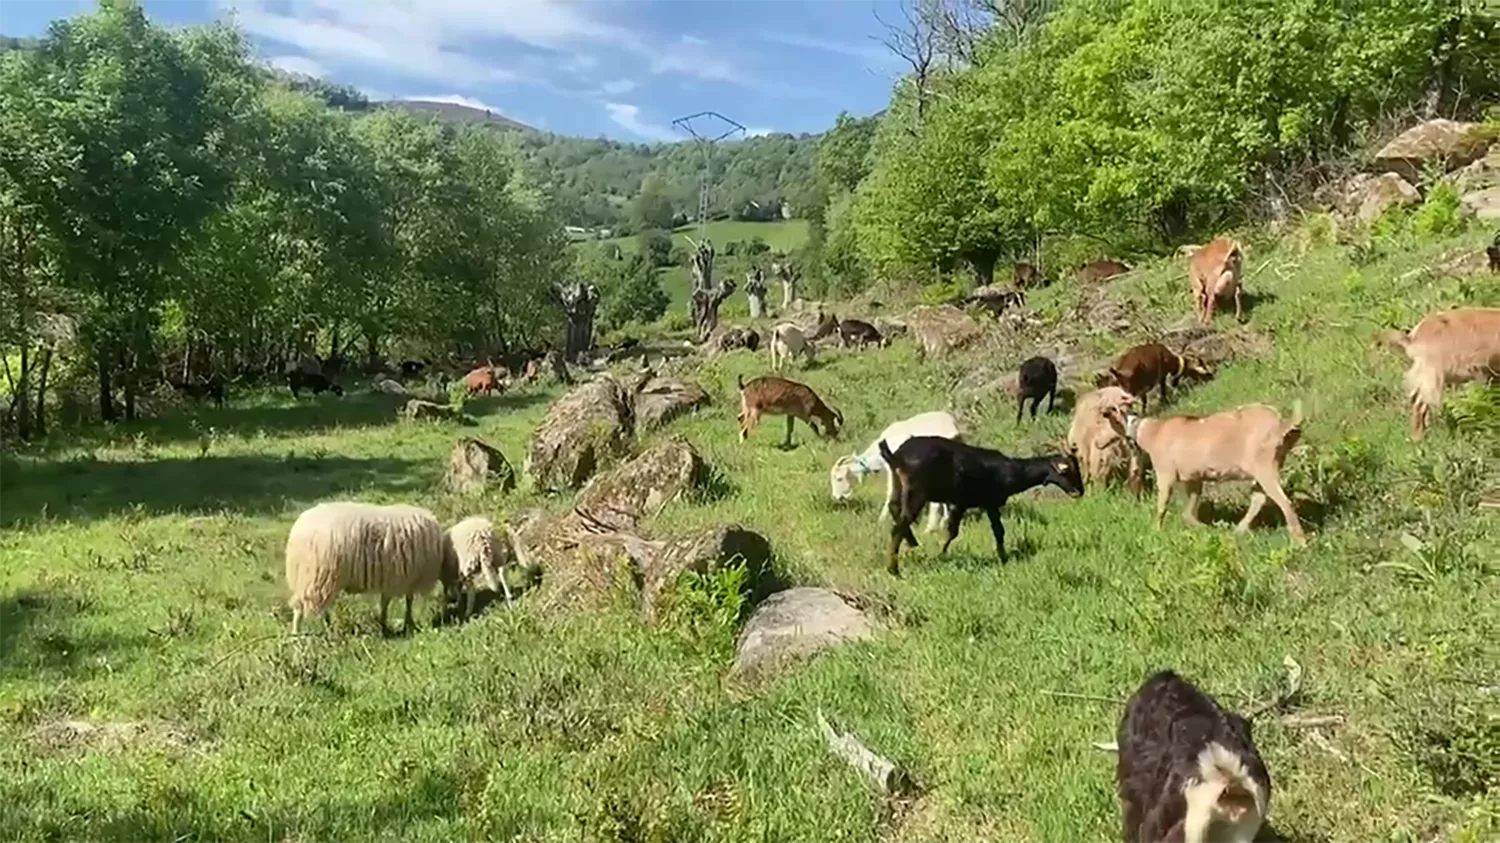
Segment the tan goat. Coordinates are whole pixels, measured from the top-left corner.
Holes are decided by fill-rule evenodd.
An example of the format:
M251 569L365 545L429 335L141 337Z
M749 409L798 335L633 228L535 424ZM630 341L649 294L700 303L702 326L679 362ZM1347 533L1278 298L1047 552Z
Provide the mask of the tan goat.
M1401 350L1411 362L1404 379L1411 407L1411 435L1414 442L1422 439L1433 414L1440 410L1445 386L1483 379L1500 380L1500 308L1458 308L1427 314L1407 335L1393 330L1380 333L1379 340L1390 347Z
M1116 468L1125 469L1130 462L1130 446L1121 434L1112 427L1104 411L1112 407L1122 411L1128 410L1136 398L1118 386L1108 386L1078 397L1067 438L1068 446L1081 463L1085 479L1090 484L1103 483Z
M1300 438L1303 419L1301 401L1296 401L1290 420L1283 420L1272 406L1256 403L1202 417L1180 416L1161 418L1143 418L1115 406L1104 411L1114 428L1146 453L1155 471L1158 495L1155 522L1160 528L1175 484L1182 483L1189 493L1183 516L1192 524L1201 523L1197 513L1204 481L1253 480L1258 487L1252 492L1249 507L1236 529L1244 533L1263 508L1268 496L1281 509L1294 545L1307 544L1300 521L1280 483L1280 470L1287 454Z
M1231 295L1234 302L1236 320L1242 320L1242 279L1244 250L1236 240L1220 237L1192 252L1189 261L1189 279L1195 306L1195 316L1200 325L1212 324L1216 302Z
M769 345L772 371L780 371L791 358L804 355L808 363L814 362L816 355L816 347L810 338L805 335L799 327L792 323L782 323L775 326L771 334Z

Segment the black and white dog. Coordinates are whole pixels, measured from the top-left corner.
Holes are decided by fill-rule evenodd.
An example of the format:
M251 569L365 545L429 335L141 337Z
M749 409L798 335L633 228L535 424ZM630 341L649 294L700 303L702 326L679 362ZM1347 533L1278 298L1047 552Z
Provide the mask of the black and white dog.
M1118 728L1117 786L1124 813L1124 840L1131 843L1231 841L1235 843L1251 842L1267 817L1271 792L1270 776L1253 744L1250 722L1238 714L1224 711L1216 701L1168 669L1150 676L1129 700Z

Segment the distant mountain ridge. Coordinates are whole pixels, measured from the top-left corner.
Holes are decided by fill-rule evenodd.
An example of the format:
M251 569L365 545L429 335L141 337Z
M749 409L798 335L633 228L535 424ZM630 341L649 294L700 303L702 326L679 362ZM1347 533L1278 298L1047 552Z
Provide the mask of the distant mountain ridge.
M399 109L422 116L435 117L442 120L456 123L491 126L499 129L532 132L540 130L493 111L455 103L408 99L395 99L371 102L374 107Z

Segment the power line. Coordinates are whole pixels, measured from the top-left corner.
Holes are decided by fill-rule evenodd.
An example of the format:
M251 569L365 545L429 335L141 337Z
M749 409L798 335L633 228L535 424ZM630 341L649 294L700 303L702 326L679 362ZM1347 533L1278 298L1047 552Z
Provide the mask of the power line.
M674 119L672 125L687 133L698 146L703 155L700 176L699 204L697 219L700 239L704 237L710 206L712 152L715 144L738 132L743 136L747 130L743 125L715 111L704 111ZM696 120L706 124L715 119L730 127L716 134L708 130L707 124L702 132L692 124Z

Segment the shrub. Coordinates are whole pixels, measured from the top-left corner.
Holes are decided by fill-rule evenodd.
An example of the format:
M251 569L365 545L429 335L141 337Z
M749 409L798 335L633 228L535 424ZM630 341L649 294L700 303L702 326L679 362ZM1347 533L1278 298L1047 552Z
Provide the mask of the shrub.
M642 232L639 236L639 252L649 261L651 266L658 267L671 265L672 261L673 243L671 235L666 231L658 229L653 229Z
M1456 188L1452 182L1444 180L1436 183L1429 191L1425 201L1412 217L1412 231L1419 238L1433 240L1451 236L1461 233L1466 225L1461 213L1460 197Z

